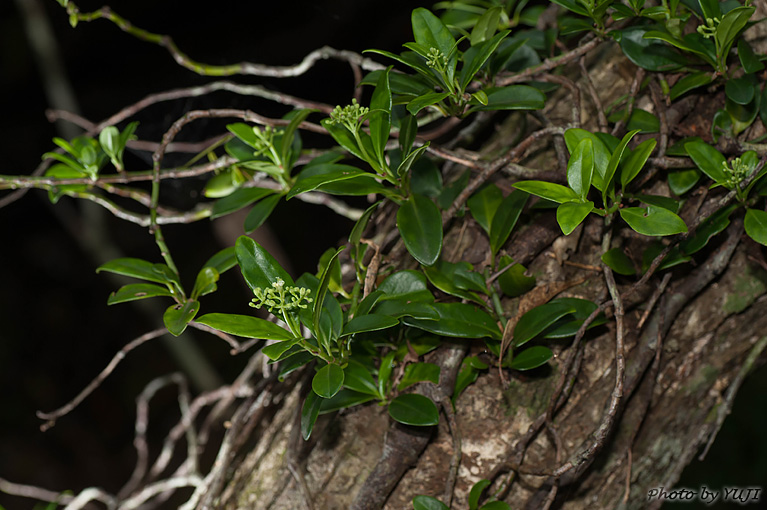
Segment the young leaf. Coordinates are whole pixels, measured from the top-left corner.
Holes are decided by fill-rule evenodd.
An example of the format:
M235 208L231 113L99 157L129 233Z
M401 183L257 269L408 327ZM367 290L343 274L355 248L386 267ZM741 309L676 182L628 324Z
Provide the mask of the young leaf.
M313 303L312 314L312 323L314 327L314 333L319 334L322 329L321 319L323 308L331 278L331 270L334 261L345 248L345 246L338 249L330 258L321 276L318 287L316 296ZM321 335L318 335L318 340Z
M249 338L284 341L293 339L293 335L289 332L276 324L266 320L251 316L233 314L215 313L209 313L198 318L196 322L201 323L228 334Z
M388 413L394 420L405 425L420 426L431 426L439 424L439 412L433 401L427 397L419 394L405 394L397 397L389 404Z
M211 267L206 266L199 271L191 294L191 299L196 299L201 296L214 292L216 289L216 283L219 278L219 274L217 270Z
M594 208L594 203L590 201L584 203L572 202L564 203L558 206L556 215L557 221L564 234L568 235L574 231Z
M467 201L468 206L472 216L483 229L489 234L492 220L498 208L503 200L503 195L501 191L497 186L490 184L471 196Z
M523 265L516 263L499 276L498 281L502 291L507 296L512 298L517 297L531 290L535 287L536 279L532 277L525 276L526 269ZM500 268L506 267L514 261L508 256L502 256L499 263Z
M568 184L572 190L584 200L586 199L591 183L594 167L594 156L593 143L590 138L583 138L577 145L568 162L567 169L567 178Z
M116 291L111 293L106 304L110 305L142 299L160 296L172 296L172 294L167 288L152 284L129 284L122 287Z
M317 371L312 381L312 389L317 395L323 398L331 398L340 390L344 380L344 372L337 364L328 364Z
M240 236L235 243L235 254L243 276L251 290L257 288L265 288L269 287L280 279L290 286L294 285L293 280L290 276L268 252L256 242L252 239L246 236Z
M412 502L413 506L413 510L449 510L449 507L443 503L439 500L433 497L424 495L418 495L413 498Z
M637 176L653 151L657 142L655 139L648 139L637 146L626 160L621 170L621 188L625 191L626 186Z
M375 155L378 161L383 164L384 160L384 150L389 137L391 121L392 95L389 80L389 73L390 67L380 76L371 98L369 119L370 135Z
M418 8L412 11L411 18L413 33L416 42L427 50L432 47L438 49L444 56L448 56L451 52L455 44L455 40L448 29L441 20L425 8Z
M640 131L638 130L634 130L629 132L625 135L616 149L614 150L604 174L603 179L605 186L603 190L604 203L606 204L606 196L609 190L611 181L617 169L626 148L631 139Z
M282 197L281 195L276 194L267 197L257 203L248 214L244 223L244 231L249 234L257 229L267 220Z
M512 361L509 365L509 368L521 371L530 370L538 367L544 364L553 356L553 352L548 348L544 346L534 346L514 355Z
M344 387L354 391L371 395L382 398L384 397L379 394L377 385L369 369L356 360L351 359L344 370Z
M401 205L397 213L397 226L407 249L414 258L420 263L427 266L434 264L438 258L442 248L442 242L443 236L441 215L438 208L431 199L417 194L412 194L408 201Z
M632 229L641 234L651 236L663 236L676 234L687 232L687 228L683 220L673 212L661 207L650 206L646 208L640 207L631 207L623 208L619 210L621 216L629 225Z
M509 34L510 30L506 30L485 41L477 45L473 43L471 48L463 54L464 64L459 77L459 89L464 92L474 78L476 74L482 67L496 50L500 44ZM489 97L486 98L485 104L489 103Z
M519 181L512 186L523 191L560 204L568 202L578 201L579 197L572 189L558 184L542 181Z
M145 260L133 258L120 258L108 262L99 266L96 270L97 273L105 271L144 280L160 283L169 283L176 282L178 278L169 279L159 268L162 264L154 264Z
M414 116L418 114L422 109L440 102L451 94L448 92L431 92L420 96L410 101L407 106L407 111Z
M767 246L767 213L766 211L747 208L744 221L744 225L747 235L760 244Z
M564 138L569 152L573 154L581 141L587 138L592 141L592 145L594 157L594 170L592 176L592 183L599 191L603 191L605 186L603 179L611 157L611 152L602 139L597 135L585 130L576 128L570 128L565 133Z
M531 340L561 318L577 310L570 303L554 302L538 306L524 314L519 320L514 330L513 346L518 347L526 343Z
M755 11L755 7L740 6L733 9L723 16L719 24L716 29L715 36L718 48L720 48L723 56L720 58L726 58L733 43L739 32L744 28Z
M524 191L514 190L503 200L494 215L491 222L489 234L492 254L496 254L500 248L504 245L516 224L519 217L529 197Z
M491 485L491 480L483 479L478 482L472 486L469 496L468 500L469 506L469 510L477 510L479 507L479 501L483 491L489 486Z
M388 392L392 370L395 364L394 361L396 355L396 351L392 351L382 358L378 375L378 387L379 395L385 396Z
M286 168L283 170L288 174L294 162L297 158L298 154L293 154L294 135L300 124L307 118L309 114L319 110L307 109L303 109L291 114L290 122L286 128L281 138L280 149L281 155L280 160Z
M668 177L668 184L671 191L678 196L680 196L693 188L700 179L701 173L698 169L687 169L689 170L684 170L669 172Z
M601 257L602 261L615 272L622 275L634 275L636 271L632 262L631 261L621 248L613 248L604 253Z
M723 170L723 166L726 162L724 156L716 149L703 141L699 139L684 144L685 149L690 157L699 169L715 182L721 185L728 179Z
M318 416L323 399L321 398L312 391L307 396L302 407L301 418L301 431L303 439L307 440L310 438L313 428Z
M302 347L295 345L298 343L298 339L296 338L291 340L277 343L266 346L261 349L262 354L266 356L272 361L269 362L276 362L297 355L298 352L304 352ZM314 359L313 354L311 359Z
M435 384L439 384L440 368L438 365L431 363L412 363L407 365L403 376L397 388L399 392L419 382L425 381L429 381Z
M195 300L185 302L182 304L174 304L167 308L163 315L163 320L166 327L171 334L178 337L186 328L189 322L193 320L199 309L199 302Z

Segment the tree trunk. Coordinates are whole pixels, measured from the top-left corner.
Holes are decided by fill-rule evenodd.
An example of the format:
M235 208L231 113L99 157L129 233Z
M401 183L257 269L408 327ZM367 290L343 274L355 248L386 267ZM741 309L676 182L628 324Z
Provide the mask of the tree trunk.
M648 501L648 490L673 487L684 468L718 430L745 372L764 361L767 280L758 246L743 236L742 218L737 218L692 263L658 272L625 301L625 380L611 426L609 405L616 385L616 329L613 307L607 307L608 324L591 331L577 348L564 341L549 341L556 354L547 367L522 375L489 369L456 400L457 430L452 430L445 415L433 429L411 428L396 424L388 417L385 407L369 404L321 417L310 441L304 443L297 431L303 388L302 378L294 378L292 387L275 383L257 411L270 418L255 422L247 445L231 461L220 493L210 494L205 506L220 508L321 509L411 508L413 496L430 495L448 502L450 491L446 486L460 431L460 460L451 509L468 509L469 490L481 479L489 479L512 508L540 509L554 498L553 508L658 508L663 500ZM601 303L608 295L600 265L602 221L596 217L568 237L562 236L550 210L532 214L504 248L538 277L536 289L521 299L504 299L503 306L509 318L516 315L526 299L541 303L557 296L583 297ZM629 89L636 70L609 41L588 58L603 105ZM465 260L479 266L490 255L486 235L468 215L454 221L447 231L444 245L448 261ZM675 103L666 114L673 134L694 129L706 134L710 127L693 124L704 109L709 120L723 98L703 95ZM441 364L444 388L455 377L464 349L492 363L481 340L450 340L424 360ZM557 125L567 124L573 102L566 88L544 115ZM556 154L550 142L537 148L524 165L547 170L555 169ZM485 146L497 153L517 134L516 117L512 116ZM689 221L711 202L703 189L685 203L680 215ZM558 383L574 380L570 393L563 397L548 426L545 417ZM636 258L646 241L627 229L615 233ZM584 125L594 124L592 104L584 98L581 102ZM409 257L395 247L394 266L407 266ZM570 65L568 75L583 89L583 75ZM494 182L504 189L517 179L506 174ZM621 293L630 288L636 279L618 279ZM568 375L563 373L571 359L575 365ZM425 388L439 398L439 388ZM555 471L570 462L573 469ZM377 225L391 222L391 218L381 218Z

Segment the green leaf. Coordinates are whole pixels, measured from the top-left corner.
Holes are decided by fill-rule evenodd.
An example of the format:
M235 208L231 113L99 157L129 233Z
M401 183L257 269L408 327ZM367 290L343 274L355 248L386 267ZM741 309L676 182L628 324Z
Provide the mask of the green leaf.
M116 291L111 293L106 304L110 305L142 299L160 296L172 296L172 294L167 288L158 286L153 284L130 284L122 287Z
M379 302L374 309L375 313L392 317L398 319L407 316L415 319L430 320L434 321L439 319L439 315L430 303L422 301L413 302L405 299L390 299Z
M399 146L402 154L406 155L410 152L416 137L418 128L416 116L407 113L400 121L400 129L398 138Z
M586 199L591 183L594 167L594 156L593 143L590 138L583 138L577 145L568 162L567 169L567 179L569 187L584 200Z
M721 18L722 14L719 3L719 0L698 0L704 18Z
M412 270L404 270L395 273L387 277L377 288L386 295L380 299L392 299L397 298L409 301L433 301L434 299L431 293L428 289L426 277L422 273Z
M471 46L475 46L493 37L498 27L501 18L502 8L499 6L495 6L485 11L476 22L470 34L470 40Z
M59 179L82 178L84 174L81 171L62 164L55 164L48 169L45 173L45 177L51 177ZM88 190L88 185L80 184L75 184L73 185L58 185L48 191L48 198L52 204L56 204L61 197L64 196L65 192L83 192Z
M599 306L590 300L577 298L556 298L549 303L564 303L572 306L575 310L572 314L565 317L544 332L543 338L550 339L557 339L573 337L576 334L583 323ZM607 319L603 313L599 313L587 328L587 330L606 323Z
M491 252L495 255L500 248L504 246L516 224L521 213L529 197L528 193L522 191L514 190L503 200L493 216L490 226L489 236L490 238Z
M513 184L514 187L527 193L558 203L563 203L577 201L579 198L577 194L569 188L558 184L542 181L521 181Z
M312 113L318 111L314 109L304 109L293 112L290 121L283 134L280 143L281 161L285 167L285 172L288 174L299 154L293 154L294 137L299 125Z
M552 302L536 307L524 314L519 320L514 330L513 343L513 347L518 347L526 343L534 338L563 317L576 311L575 307L568 303L556 302Z
M736 103L742 105L747 105L753 100L755 93L755 88L752 84L750 79L744 76L745 77L731 79L726 82L725 87L725 91L727 98Z
M296 338L291 340L273 344L266 346L261 349L262 354L266 356L273 362L279 361L283 359L297 355L296 353L297 349L303 349L296 345L299 339ZM311 358L314 358L313 354Z
M726 162L725 158L718 150L701 140L696 140L686 143L684 146L688 154L698 168L710 178L718 184L723 184L728 179L723 170L723 166Z
M168 266L161 264L155 264L141 259L131 258L121 258L113 260L101 265L96 270L97 273L104 271L158 283L174 283L178 281L177 278L169 278L166 273L162 269L166 268L169 270Z
M290 286L294 285L293 279L265 249L252 239L246 236L240 236L235 243L235 254L243 276L251 290L258 288L264 289L269 287L279 279L282 279L286 285Z
M431 92L420 96L410 101L407 106L407 111L412 115L417 115L422 109L440 102L451 94L448 92L439 92L441 93Z
M478 379L479 371L487 369L489 367L480 361L476 356L467 356L462 363L462 367L456 379L454 390L451 398L454 404L459 395L470 385L474 383Z
M351 132L344 126L332 123L327 119L322 119L321 124L340 146L356 157L364 161L366 160L355 139ZM361 137L365 133L360 133Z
M765 67L748 42L744 38L739 38L737 44L737 53L744 70L747 74L756 73L763 70Z
M464 64L459 77L459 90L464 92L474 78L476 74L482 67L496 50L500 44L509 34L510 30L504 30L493 37L477 45L472 42L472 47L463 54ZM489 97L486 98L485 104L489 103Z
M626 159L621 170L621 186L624 191L626 187L639 173L655 148L657 141L654 139L648 139L637 146Z
M383 396L387 395L389 387L390 379L393 368L395 365L395 361L396 351L391 351L382 358L379 369L378 378L378 386L379 394Z
M687 255L691 255L697 252L707 245L710 239L722 232L730 224L729 217L739 206L737 203L732 205L719 209L700 223L691 237L689 237L680 244L680 248L683 253Z
M443 236L441 215L438 207L429 198L413 193L408 200L401 205L397 213L397 226L407 249L414 258L420 263L427 266L434 264L438 258L442 248L442 242Z
M472 216L483 229L489 234L492 220L498 208L503 200L503 195L500 189L492 183L484 187L472 196L466 201Z
M592 175L592 185L602 192L605 187L603 180L604 176L611 158L611 152L603 140L597 135L585 130L576 128L567 129L564 136L569 153L573 154L580 143L587 138L592 141L592 145L594 157L594 171Z
M463 303L436 303L431 305L439 315L439 320L424 320L406 317L401 321L406 325L418 328L439 335L464 338L476 338L489 337L497 340L501 340L501 332L494 318L475 306Z
M631 130L638 130L641 134L656 133L660 131L660 123L658 118L654 115L640 108L634 108L626 125L626 129Z
M237 265L234 246L228 247L221 250L212 256L202 267L210 267L216 270L220 275Z
M322 311L331 278L331 269L335 260L345 248L345 245L336 251L330 258L321 276L312 310L312 322L315 334L319 333L321 329L321 319ZM323 395L318 392L318 394Z
M477 510L479 506L479 501L481 497L482 493L487 487L491 485L491 480L483 479L473 485L470 491L468 501L470 510Z
M616 149L613 152L603 176L603 180L605 185L603 192L604 203L607 204L606 195L611 188L610 184L621 160L624 152L628 144L635 135L639 133L639 130L634 130L627 133L623 138Z
M496 88L488 88L484 90L487 95L487 104L482 104L478 102L474 104L475 99L469 103L473 105L468 112L481 111L510 110L532 110L543 109L546 98L545 94L536 88L525 85L511 85L506 87Z
M178 337L186 328L189 322L193 320L199 309L199 302L195 300L185 302L182 304L174 304L167 308L163 315L163 320L166 327L171 334Z
M306 365L315 359L314 355L306 351L302 350L301 351L282 359L279 366L279 370L278 381L283 382L285 378L296 370ZM270 358L270 364L275 362ZM282 345L280 344L272 344L275 345Z
M429 381L435 384L439 384L440 368L438 365L431 363L411 363L406 366L404 374L397 388L399 392L419 382Z
M359 177L374 179L376 175L352 166L334 163L330 164L313 165L304 169L299 175L295 183L291 188L286 197L288 200L296 195L311 191L323 185L327 184Z
M556 218L559 225L565 235L569 235L588 215L594 209L594 203L590 201L584 203L570 202L561 204L557 208Z
M536 279L532 277L525 276L526 269L522 264L515 263L499 276L498 281L502 291L507 296L512 298L517 297L531 290L535 287ZM502 268L507 266L514 261L508 256L502 256L498 266Z
M678 196L680 196L690 190L696 185L700 178L701 172L696 169L687 169L689 170L684 170L669 172L668 177L668 185L672 192Z
M450 510L447 506L439 500L433 497L429 496L422 495L418 495L413 498L412 502L414 510Z
M344 380L344 371L337 364L328 364L317 371L312 381L312 389L317 395L323 398L332 398L342 387Z
M269 321L251 316L234 314L216 313L209 313L198 318L196 322L209 326L217 330L225 333L248 338L283 341L293 339L293 335L287 330Z
M420 426L428 426L437 425L439 421L439 412L433 401L427 397L417 394L405 394L397 397L389 404L388 413L394 420L405 425Z
M767 212L759 210L747 208L744 223L746 234L758 243L767 246Z
M217 289L216 283L219 278L219 274L217 270L211 267L203 267L198 273L191 295L191 299L197 299L198 297L206 295L213 292Z
M480 510L511 510L510 505L502 501L494 501L486 504L481 507Z
M688 34L681 38L666 32L653 30L649 31L644 34L644 39L660 39L686 52L692 53L699 57L712 66L716 65L715 59L716 55L711 43L706 40L701 34L695 33Z
M671 87L670 92L670 97L671 101L675 101L679 97L692 90L709 84L713 81L713 75L709 72L698 72L694 73L690 73L682 78Z
M604 253L601 257L601 260L616 273L624 275L634 275L636 271L632 262L631 261L621 248L613 248Z
M729 51L739 32L744 28L755 11L755 7L748 7L743 6L733 9L723 16L719 24L716 29L715 36L716 41L724 56L728 55Z
M372 142L375 156L379 162L384 163L384 150L389 137L391 125L392 94L389 82L389 68L381 74L371 98L369 121L370 135Z
M341 389L335 396L330 399L321 399L320 414L325 414L352 407L374 400L376 397L372 395L361 393L347 389Z
M664 208L653 206L645 207L633 207L623 208L619 210L621 216L629 225L632 229L641 234L651 236L661 236L672 235L687 232L687 228L683 220L674 213Z
M382 330L392 327L398 324L398 320L390 316L375 314L366 314L351 319L344 327L342 334L342 336L345 336L362 332Z
M583 3L572 0L551 0L551 2L561 6L575 13L587 17L591 17L589 12ZM593 6L593 2L591 5Z
M265 198L257 203L248 214L244 223L244 229L246 233L251 233L260 227L268 218L282 197L281 195L273 195Z
M687 61L684 57L665 44L655 39L645 39L644 35L650 30L645 26L634 26L619 31L619 44L626 57L638 66L650 71L663 72L673 71L685 65Z
M634 195L633 198L638 200L647 205L660 207L668 210L674 213L677 213L682 203L672 198L658 195L647 195L641 194L639 195Z
M353 245L359 244L361 238L373 213L382 202L378 201L366 209L362 216L357 221L351 231L348 240Z
M258 139L254 131L252 126L244 123L233 123L226 126L228 130L232 133L239 139L251 147L255 149L258 147Z
M427 49L433 47L439 50L446 56L450 54L455 43L455 40L448 29L441 20L425 8L418 8L412 11L411 18L413 33L416 43Z
M533 346L519 353L515 353L511 363L509 364L509 368L521 371L530 370L538 367L546 363L553 356L553 352L548 348L544 346Z
M471 271L472 267L468 262L451 263L443 260L439 260L432 266L423 268L424 272L431 283L437 288L443 292L457 297L475 302L479 304L484 304L481 298L474 292L466 288L468 285L460 285L459 281L461 274L465 274ZM481 292L488 292L483 284Z
M431 145L428 141L416 149L411 151L407 156L400 164L397 168L397 174L401 177L405 175L409 171L412 166L428 148ZM416 190L412 189L412 185L410 189L414 192L418 192Z
M354 391L382 398L378 391L377 385L370 371L367 367L352 358L344 370L344 387Z
M313 392L309 392L302 407L301 416L301 432L304 440L308 440L310 437L318 416L323 399L321 398Z

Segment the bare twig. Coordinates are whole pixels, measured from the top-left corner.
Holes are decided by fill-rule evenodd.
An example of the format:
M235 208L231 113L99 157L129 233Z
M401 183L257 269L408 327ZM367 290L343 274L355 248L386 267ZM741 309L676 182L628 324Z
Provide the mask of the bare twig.
M549 72L558 67L574 61L584 55L598 46L602 42L599 38L595 38L570 51L553 58L547 59L539 65L528 68L521 72L514 75L500 78L496 81L496 86L503 86L528 81L533 77L543 73Z
M61 504L67 504L73 500L74 496L68 494L64 494L39 487L11 482L3 478L0 478L0 492L16 496L34 499L42 501L53 502Z
M443 503L450 507L452 503L453 494L460 464L462 453L462 437L459 425L458 425L452 402L450 397L443 393L440 401L441 407L447 418L453 442L453 452L451 458L448 475L445 483L445 487L443 495Z
M601 100L588 71L585 64L585 55L578 59L579 66L585 82L588 94L594 104L597 115L598 124L600 131L606 132L607 130L608 123Z
M645 70L638 67L631 85L625 113L621 119L616 123L611 133L614 137L620 134L633 111L635 103L635 99L641 87L641 84L645 75Z
M115 368L130 351L151 340L161 336L167 332L166 327L156 329L138 337L129 343L114 356L110 362L95 379L94 379L73 399L62 407L50 412L37 411L38 418L48 421L41 426L41 430L45 431L54 426L57 419L69 413L76 407L102 383L112 372Z

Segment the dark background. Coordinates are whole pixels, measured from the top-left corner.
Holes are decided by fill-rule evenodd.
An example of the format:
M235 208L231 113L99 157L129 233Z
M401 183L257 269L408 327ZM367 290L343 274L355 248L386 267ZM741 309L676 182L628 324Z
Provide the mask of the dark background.
M77 394L128 341L153 328L168 301L146 301L155 307L149 315L127 304L106 307L106 298L117 284L94 272L101 250L84 247L82 214L93 213L67 197L53 207L43 191L33 191L0 211L0 410L0 478L60 490L99 486L113 493L129 478L136 458L132 443L136 396L154 378L180 369L163 341L155 340L132 352L98 390L48 432L40 433L35 411L56 409ZM172 35L179 47L193 59L210 64L227 64L244 61L278 65L297 64L309 51L325 45L358 51L374 47L398 52L400 44L411 39L409 14L416 6L430 6L432 2L329 0L317 2L275 2L222 0L205 4L135 0L111 5L139 28ZM132 38L104 19L70 28L65 11L53 0L37 0L50 20L59 53L84 117L97 122L150 93L214 81L177 66L164 49ZM0 23L0 174L30 174L58 134L43 114L48 105L17 3L6 3ZM710 455L715 471L695 462L680 487L758 484L767 472L767 455L760 454L757 437L763 435L765 370L748 381L733 415ZM289 258L295 274L313 270L316 258L351 226L323 209L294 200L279 207L271 225ZM242 76L227 78L242 83L258 83L279 91L332 104L347 104L353 92L351 71L347 65L326 60L302 78L282 80ZM282 116L288 109L260 100L221 93L209 97L161 104L141 114L138 137L156 141L174 120L190 109L217 107L249 108L269 116ZM163 228L186 284L209 256L223 247L212 234L210 221ZM160 261L155 245L145 229L105 216L105 229L121 255ZM224 383L231 381L245 362L245 357L230 357L226 344L196 331L186 339L198 347ZM221 279L219 292L202 300L203 312L228 310L246 313L248 299L234 270ZM150 438L155 448L178 418L175 388L159 393L150 410ZM191 204L203 181L183 186L163 185L163 201L182 206ZM199 123L185 128L179 140L201 140L221 125ZM0 494L0 504L8 509L33 508L33 501ZM149 168L137 154L128 155L134 169ZM81 2L83 12L101 7L101 3ZM757 402L762 417L747 413Z

